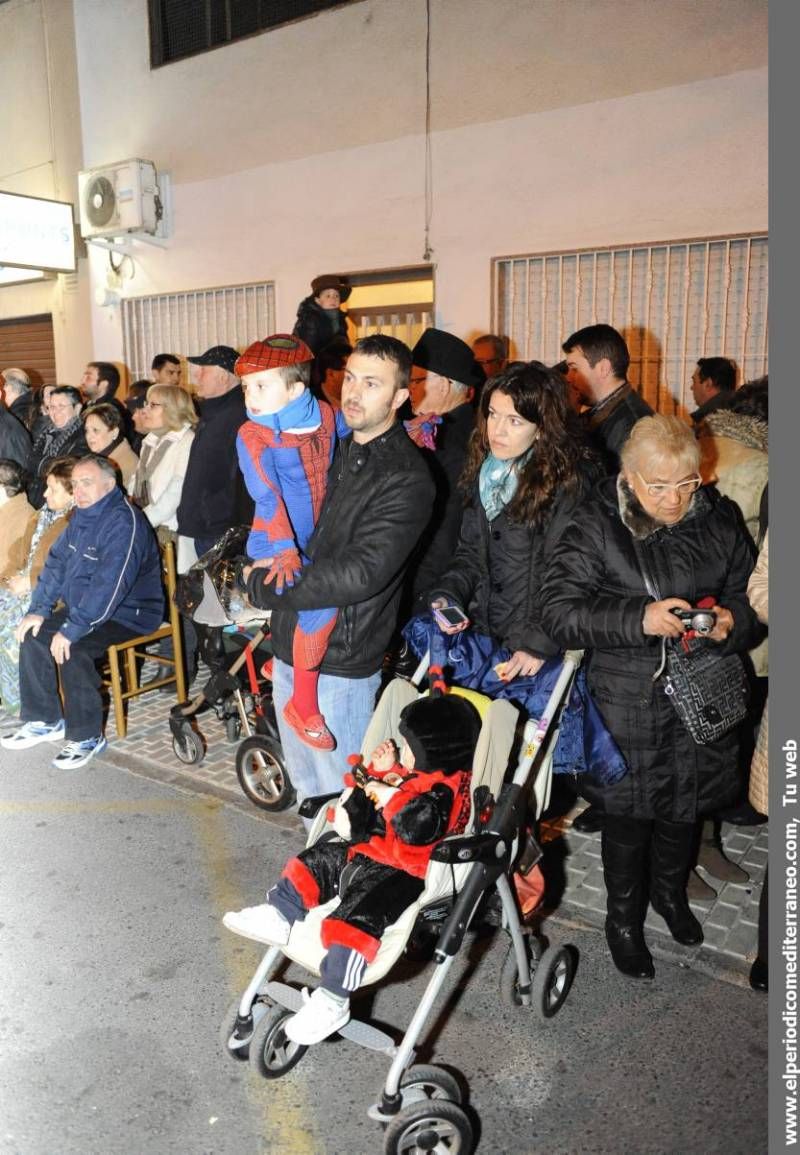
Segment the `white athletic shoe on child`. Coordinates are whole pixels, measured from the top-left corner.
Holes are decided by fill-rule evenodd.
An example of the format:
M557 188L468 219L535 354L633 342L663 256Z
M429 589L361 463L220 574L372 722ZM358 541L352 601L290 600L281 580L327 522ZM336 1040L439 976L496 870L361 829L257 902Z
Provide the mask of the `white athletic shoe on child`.
M285 1022L284 1031L287 1038L295 1043L306 1046L316 1044L333 1034L350 1020L350 1002L348 998L340 998L324 988L319 987L309 997L307 987L303 991L303 996L306 1000L305 1005Z
M268 945L279 946L288 942L291 929L291 925L274 905L267 903L229 912L223 916L223 925L228 929L240 935Z

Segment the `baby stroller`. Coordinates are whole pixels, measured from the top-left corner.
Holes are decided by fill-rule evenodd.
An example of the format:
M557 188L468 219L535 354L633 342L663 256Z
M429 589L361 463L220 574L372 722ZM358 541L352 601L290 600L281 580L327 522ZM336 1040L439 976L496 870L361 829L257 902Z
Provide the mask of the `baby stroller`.
M210 708L224 725L228 741L235 742L245 735L236 752L236 773L243 792L254 805L274 812L288 808L296 796L284 763L273 702L271 680L262 672L269 669L272 656L269 629L269 612L253 610L235 584L235 562L241 555L248 530L235 526L180 579L176 593L178 608L196 624L203 657L212 674L197 696L170 709L169 723L176 757L185 764L199 764L205 756L206 745L197 725L197 716Z
M421 895L384 934L376 958L366 968L361 986L379 981L396 962L420 922L440 927L434 955L435 970L400 1043L374 1025L353 1017L337 1034L362 1046L386 1055L392 1062L379 1100L369 1108L368 1116L383 1126L385 1155L416 1150L445 1150L465 1154L472 1150L472 1124L465 1109L460 1084L447 1070L433 1065L414 1065L415 1048L467 931L489 890L496 889L502 908L502 924L512 940L500 976L501 996L513 1005L537 1011L544 1021L554 1015L566 999L574 973L574 953L570 948L553 946L545 950L521 922L511 880L532 796L538 816L549 801L550 761L561 706L566 702L581 655L568 653L542 716L525 724L520 755L511 782L504 781L514 743L519 715L512 703L460 690L482 713L482 726L473 762L471 814L465 834L446 837L434 850ZM221 1041L229 1057L245 1059L266 1079L278 1078L293 1069L308 1048L288 1040L284 1030L287 1019L304 1005L300 990L274 977L286 956L317 976L324 951L320 939L320 924L338 905L338 897L310 910L303 921L295 923L285 946L269 947L244 993L229 1009L221 1027ZM385 738L396 735L401 710L418 696L417 685L428 667L427 655L411 680L395 679L383 694L361 745L364 758ZM337 794L304 800L300 813L315 818L307 843L326 837L328 805Z

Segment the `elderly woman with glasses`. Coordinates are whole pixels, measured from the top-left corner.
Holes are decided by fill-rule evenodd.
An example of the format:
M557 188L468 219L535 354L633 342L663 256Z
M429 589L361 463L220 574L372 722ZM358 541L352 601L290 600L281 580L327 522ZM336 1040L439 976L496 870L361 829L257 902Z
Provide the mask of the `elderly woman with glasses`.
M753 547L736 506L710 486L703 486L699 474L699 450L693 434L678 418L656 415L639 419L622 449L620 475L602 481L589 501L578 507L555 549L542 590L543 626L561 647L587 649L588 681L596 702L627 761L630 772L614 785L599 788L587 780L580 791L605 812L602 857L607 894L606 938L615 966L628 977L646 979L654 977L653 961L642 933L648 900L678 942L694 947L703 941L702 928L689 907L686 894L697 817L730 803L737 791L736 731L708 745L697 745L671 705L658 678L664 639L679 639L687 628L675 610L688 610L702 602L713 607L717 621L707 637L722 653L745 652L759 638L759 626L747 599L747 582L754 564ZM652 597L647 591L644 574L651 578Z
M129 488L133 499L141 508L153 527L158 531L161 540L175 536L177 529L177 509L180 502L189 455L198 419L191 397L183 387L167 385L151 385L142 412L142 425L145 435L141 444L139 466Z

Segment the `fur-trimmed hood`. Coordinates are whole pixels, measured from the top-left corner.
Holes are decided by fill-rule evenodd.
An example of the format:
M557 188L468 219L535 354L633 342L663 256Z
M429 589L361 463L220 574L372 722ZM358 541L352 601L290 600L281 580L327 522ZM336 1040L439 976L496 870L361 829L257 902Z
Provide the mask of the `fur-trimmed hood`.
M751 415L741 414L725 409L718 409L705 417L697 432L700 439L706 436L723 437L740 443L749 448L768 452L768 427L767 423Z
M658 521L646 512L621 472L616 479L617 504L621 520L636 540L644 540L660 531L674 528ZM701 487L693 496L684 516L676 525L707 513L712 508L712 500L707 490Z

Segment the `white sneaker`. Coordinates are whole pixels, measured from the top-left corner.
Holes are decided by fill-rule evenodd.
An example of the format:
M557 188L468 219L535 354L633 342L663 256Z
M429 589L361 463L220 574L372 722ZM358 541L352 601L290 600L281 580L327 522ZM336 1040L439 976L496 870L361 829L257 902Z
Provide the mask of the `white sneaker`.
M316 1044L333 1034L350 1020L350 999L341 999L320 986L309 996L306 988L303 992L303 996L306 1000L305 1005L286 1021L284 1028L286 1037L295 1043L306 1046Z
M283 945L288 942L291 929L291 925L275 906L267 903L261 905L245 908L240 911L229 911L223 917L222 921L224 926L235 933L259 942L275 946Z
M4 749L19 750L28 748L43 742L63 741L65 734L65 722L61 718L58 722L50 724L39 721L33 721L25 722L19 729L0 738L0 744Z
M83 766L92 758L107 748L107 741L103 735L82 741L69 741L52 761L52 766L58 769L73 769Z

